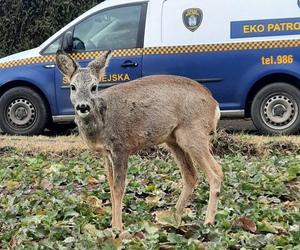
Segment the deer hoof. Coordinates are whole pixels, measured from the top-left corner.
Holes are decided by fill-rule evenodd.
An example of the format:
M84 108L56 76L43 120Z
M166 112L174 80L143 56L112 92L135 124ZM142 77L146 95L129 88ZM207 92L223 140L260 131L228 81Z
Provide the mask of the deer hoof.
M132 239L132 236L128 231L124 231L120 233L119 238L121 240L128 240Z
M175 220L178 226L181 225L182 221L182 214L180 213L178 214L177 212L175 215Z
M212 219L206 219L204 223L204 225L214 225L215 221Z

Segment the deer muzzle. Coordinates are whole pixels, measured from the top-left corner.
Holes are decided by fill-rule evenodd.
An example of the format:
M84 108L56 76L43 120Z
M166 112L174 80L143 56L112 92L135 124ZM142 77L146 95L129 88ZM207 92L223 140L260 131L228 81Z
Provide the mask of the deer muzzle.
M76 107L76 112L77 112L79 116L86 116L90 113L91 109L90 105L88 104L78 104Z

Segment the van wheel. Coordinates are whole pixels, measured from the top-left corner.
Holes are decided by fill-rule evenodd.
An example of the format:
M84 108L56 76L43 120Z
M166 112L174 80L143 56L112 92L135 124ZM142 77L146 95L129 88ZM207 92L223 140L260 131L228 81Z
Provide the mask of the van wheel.
M0 127L2 131L9 134L24 135L31 135L41 133L44 129L46 125L47 121L47 110L42 98L36 92L29 88L25 87L16 87L5 92L2 96L0 100Z
M254 123L258 130L265 134L292 134L297 132L300 128L300 115L299 111L300 107L300 93L299 89L289 84L285 83L274 83L265 87L258 92L253 101L251 109L251 116Z

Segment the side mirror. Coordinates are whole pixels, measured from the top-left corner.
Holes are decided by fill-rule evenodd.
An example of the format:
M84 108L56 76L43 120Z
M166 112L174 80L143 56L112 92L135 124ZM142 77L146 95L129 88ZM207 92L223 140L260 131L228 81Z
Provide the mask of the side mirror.
M68 31L64 34L62 44L62 50L68 53L71 53L73 49L73 33L70 31Z

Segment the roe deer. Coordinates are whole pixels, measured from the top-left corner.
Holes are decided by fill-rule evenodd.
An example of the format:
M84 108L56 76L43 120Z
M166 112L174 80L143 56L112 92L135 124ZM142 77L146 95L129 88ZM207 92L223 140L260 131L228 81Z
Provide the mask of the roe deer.
M210 133L215 131L220 117L219 106L208 90L195 81L183 77L162 75L158 76L150 76L108 88L98 93L98 86L99 80L104 73L110 59L110 52L104 53L97 59L91 62L86 68L82 68L68 55L58 50L56 58L58 67L63 74L69 78L71 89L70 97L75 109L75 119L81 136L91 150L98 152L104 156L108 180L111 192L112 210L112 228L122 230L122 201L124 194L129 155L141 149L155 145L166 143L173 153L180 167L183 180L183 189L176 205L176 213L179 218L182 214L185 206L194 189L197 182L197 175L196 166L199 166L207 177L210 185L210 192L205 221L206 224L213 224L217 208L218 198L223 177L222 170L210 152Z

